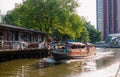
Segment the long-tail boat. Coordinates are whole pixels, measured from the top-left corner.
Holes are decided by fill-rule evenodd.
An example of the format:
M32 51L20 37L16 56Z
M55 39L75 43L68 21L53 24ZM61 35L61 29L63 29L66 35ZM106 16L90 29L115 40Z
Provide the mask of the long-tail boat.
M51 43L51 49L52 47L51 53L54 59L56 60L69 59L78 58L87 57L91 55L94 55L96 53L96 49L94 44L88 43L74 42L53 42L55 43Z

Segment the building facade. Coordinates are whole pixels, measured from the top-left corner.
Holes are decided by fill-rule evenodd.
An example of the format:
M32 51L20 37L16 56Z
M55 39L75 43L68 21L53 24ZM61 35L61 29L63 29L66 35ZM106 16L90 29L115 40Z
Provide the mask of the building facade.
M35 43L41 41L45 41L47 37L47 33L44 33L40 31L36 31L31 29L28 29L16 26L4 24L0 24L0 42L1 40L8 41L25 41L31 43Z
M117 21L120 21L120 0L96 0L97 14L97 29L102 32L102 37L104 41L109 34L120 33L120 22Z
M44 48L47 48L48 44L47 45L48 41L48 33L43 32L39 31L31 30L33 29L28 29L17 26L10 25L6 24L0 24L0 50L3 49L22 49L26 48L30 49L31 48L43 48L44 45ZM42 42L42 45L39 45L40 42Z
M0 24L2 22L2 18L1 11L0 9Z

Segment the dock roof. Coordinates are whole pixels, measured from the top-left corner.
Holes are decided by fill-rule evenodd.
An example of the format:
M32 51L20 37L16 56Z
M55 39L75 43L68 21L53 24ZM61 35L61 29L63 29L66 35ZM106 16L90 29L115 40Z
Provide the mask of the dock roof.
M39 33L48 34L45 32L38 31L31 29L24 28L22 27L16 26L5 24L0 24L0 28L1 27L13 29L22 30L32 32Z

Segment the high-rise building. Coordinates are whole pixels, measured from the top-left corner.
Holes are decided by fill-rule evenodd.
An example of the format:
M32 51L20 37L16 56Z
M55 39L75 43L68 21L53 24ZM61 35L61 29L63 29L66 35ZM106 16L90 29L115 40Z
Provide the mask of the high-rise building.
M120 21L120 0L96 0L97 10L97 29L101 31L102 31L103 40L107 39L106 38L109 34L120 33L120 22L117 21Z
M2 22L2 18L1 11L0 9L0 24Z

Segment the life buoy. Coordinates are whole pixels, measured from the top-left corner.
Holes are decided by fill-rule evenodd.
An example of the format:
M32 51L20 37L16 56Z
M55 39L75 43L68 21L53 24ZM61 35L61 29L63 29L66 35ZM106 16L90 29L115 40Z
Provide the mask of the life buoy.
M113 41L113 42L114 45L118 45L118 42L117 41Z

